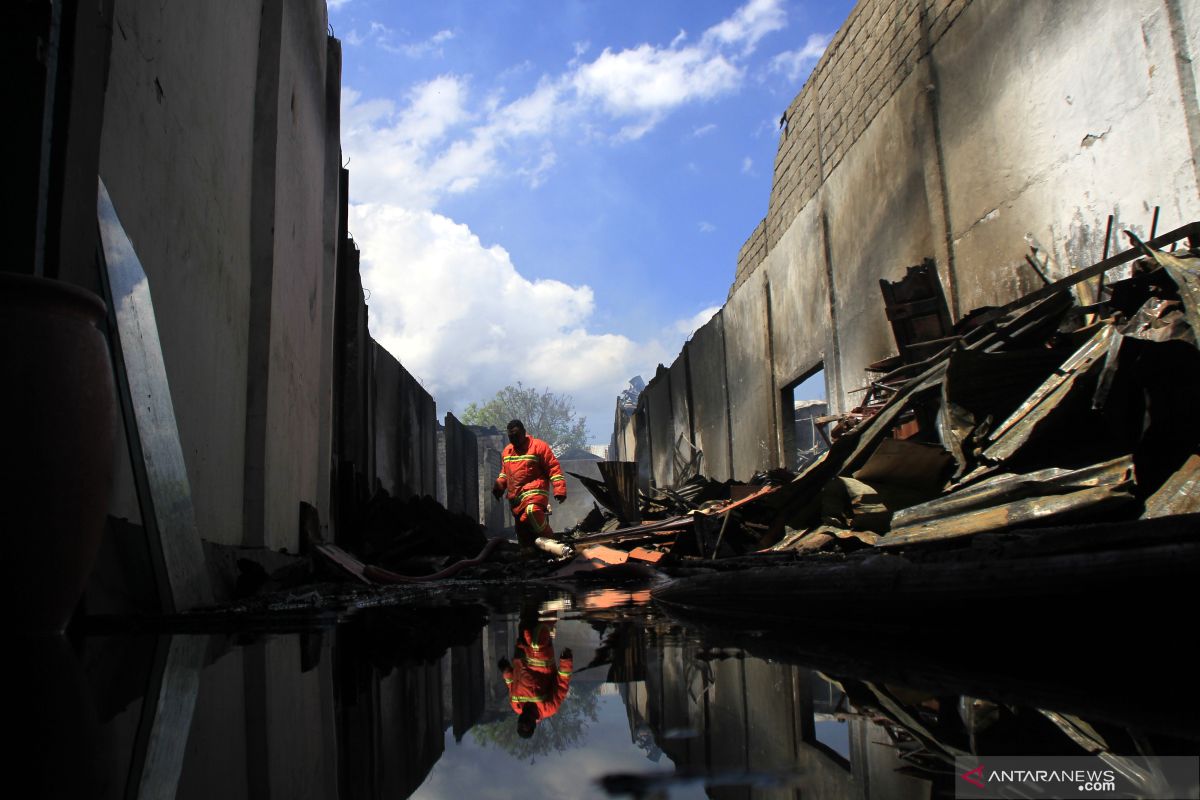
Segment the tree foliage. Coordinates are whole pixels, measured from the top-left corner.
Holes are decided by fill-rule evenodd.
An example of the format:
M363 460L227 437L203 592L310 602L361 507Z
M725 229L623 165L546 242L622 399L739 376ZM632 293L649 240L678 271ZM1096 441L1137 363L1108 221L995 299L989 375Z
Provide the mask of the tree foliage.
M505 386L492 399L483 404L471 403L466 406L461 419L465 424L491 426L503 432L511 419L521 420L529 434L547 442L557 455L575 447L583 448L586 444L586 417L576 417L573 398L568 395L555 394L546 389L540 391L526 387L519 382L514 386Z
M539 722L532 738L523 740L517 733L515 714L494 722L477 725L471 729L471 737L483 747L495 747L506 751L519 760L523 760L555 752L562 753L585 744L589 725L598 720L598 685L583 686L579 687L572 685L558 712L553 716Z

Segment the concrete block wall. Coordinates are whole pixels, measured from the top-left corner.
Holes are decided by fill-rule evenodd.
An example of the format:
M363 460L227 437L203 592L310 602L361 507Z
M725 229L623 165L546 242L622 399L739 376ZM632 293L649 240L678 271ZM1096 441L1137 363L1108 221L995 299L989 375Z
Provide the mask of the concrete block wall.
M732 287L721 318L725 396L717 391L712 349L713 332L698 331L681 356L693 376L687 402L710 476L748 478L755 470L782 464L790 385L823 367L832 414L856 406L866 365L896 352L877 281L901 279L907 266L933 258L954 319L980 306L1006 303L1041 284L1024 260L1029 235L1049 258L1053 278L1101 258L1107 217L1145 237L1155 206L1161 206L1160 232L1200 218L1200 122L1194 54L1200 41L1200 11L1182 0L1138 0L1120 5L1091 0L1068 3L1031 3L1014 0L861 0L786 111L765 218L749 235L737 258ZM649 404L647 428L652 433L667 424L661 405ZM722 443L729 449L729 473L717 464ZM721 411L729 422L726 442L719 443Z

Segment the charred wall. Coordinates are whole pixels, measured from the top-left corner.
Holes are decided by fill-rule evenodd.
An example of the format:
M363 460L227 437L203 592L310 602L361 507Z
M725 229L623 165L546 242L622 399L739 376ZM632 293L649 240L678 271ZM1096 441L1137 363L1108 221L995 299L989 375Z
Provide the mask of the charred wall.
M723 349L718 370L712 331L699 330L670 370L684 362L693 376L684 402L649 404L647 430L676 427L686 406L709 476L748 479L754 471L783 463L787 388L819 367L824 367L830 413L846 412L861 400L866 365L896 353L878 282L900 280L909 266L932 258L954 321L979 306L1003 304L1040 286L1040 279L1023 259L1032 240L1048 260L1052 280L1100 259L1105 247L1106 222L1147 235L1155 206L1161 207L1160 232L1200 218L1200 111L1193 53L1200 38L1200 11L1177 0L1141 0L1116 6L1105 2L1029 3L1016 0L861 0L829 45L807 81L785 112L766 215L742 246L719 327ZM661 483L670 477L656 452L654 478Z
M445 442L445 469L446 497L444 504L448 511L465 514L475 519L479 518L479 485L478 448L475 435L468 426L463 425L452 413L446 413L443 434Z

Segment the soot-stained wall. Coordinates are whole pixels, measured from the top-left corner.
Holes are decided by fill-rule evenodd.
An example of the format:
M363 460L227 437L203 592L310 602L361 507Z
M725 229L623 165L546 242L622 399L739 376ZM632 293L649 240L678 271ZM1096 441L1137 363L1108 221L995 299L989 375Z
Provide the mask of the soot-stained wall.
M1155 206L1161 207L1159 233L1200 218L1200 110L1194 53L1200 40L1200 10L1180 0L1140 0L1119 4L1090 0L1068 3L1033 3L1009 0L862 0L851 13L784 114L766 215L737 254L736 274L719 322L698 330L670 371L673 379L681 362L692 372L688 396L672 408L650 402L646 430L680 427L675 412L687 406L708 476L747 479L757 470L782 464L785 391L818 366L824 366L830 413L846 412L861 398L865 365L896 353L878 282L898 280L909 266L933 259L954 320L979 306L1004 304L1037 287L1039 279L1024 261L1031 239L1049 259L1053 279L1100 259L1108 215L1116 228L1147 235ZM655 479L666 476L658 452L653 455Z

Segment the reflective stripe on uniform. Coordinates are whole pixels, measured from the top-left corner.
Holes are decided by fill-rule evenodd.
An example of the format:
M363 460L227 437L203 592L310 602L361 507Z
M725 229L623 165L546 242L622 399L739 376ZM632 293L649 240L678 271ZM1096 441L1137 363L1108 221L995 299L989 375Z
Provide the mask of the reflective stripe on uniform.
M529 696L521 695L513 695L510 699L514 702L545 702L546 698L545 696L539 696L533 695Z
M561 475L556 475L551 477L550 481L558 481L565 482L565 477Z
M545 530L547 526L544 521L540 522L538 521L536 512L541 510L537 505L531 504L527 507L526 512L535 531L540 532Z
M530 454L531 455L516 455L503 457L503 461L507 463L509 462L526 461L535 461L539 460L539 456Z
M518 500L522 500L530 496L549 496L549 491L542 489L530 489L521 493Z

